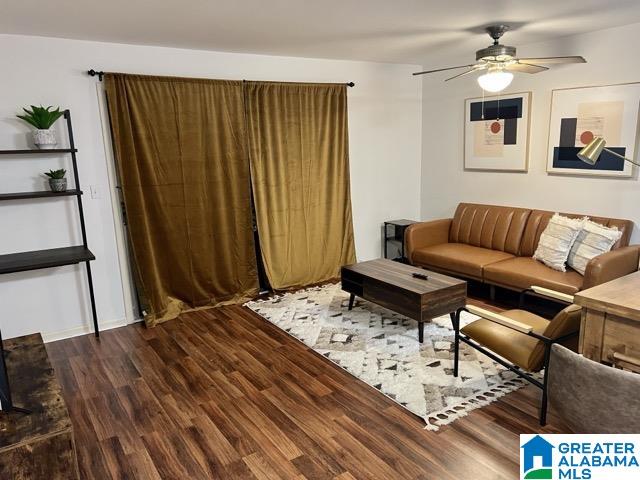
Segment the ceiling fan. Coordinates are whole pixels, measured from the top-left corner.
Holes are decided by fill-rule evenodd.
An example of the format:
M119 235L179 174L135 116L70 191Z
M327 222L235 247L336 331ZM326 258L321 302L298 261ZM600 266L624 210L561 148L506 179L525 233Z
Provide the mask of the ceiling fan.
M585 59L581 56L548 57L532 58L516 58L516 47L499 44L499 40L509 29L508 25L490 25L485 29L494 41L493 44L476 52L476 63L465 65L418 72L413 73L413 75L420 75L456 69L467 68L465 71L444 80L449 81L476 72L486 72L478 78L478 82L482 89L489 92L498 92L508 87L513 78L513 72L533 74L550 69L544 65L571 63L586 63Z

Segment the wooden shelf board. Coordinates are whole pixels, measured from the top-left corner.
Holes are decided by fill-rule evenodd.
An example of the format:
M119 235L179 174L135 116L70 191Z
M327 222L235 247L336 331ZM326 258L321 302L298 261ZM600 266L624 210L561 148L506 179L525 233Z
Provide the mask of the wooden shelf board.
M4 150L0 150L0 155L16 155L33 154L33 155L69 153L76 153L78 149L71 149L66 148L62 149L20 149Z
M0 201L7 200L32 199L35 198L40 198L63 197L69 196L82 195L83 191L72 189L64 192L43 191L23 192L0 193Z
M83 246L71 246L59 248L15 253L0 255L0 274L4 274L25 271L68 265L75 264L86 261L95 260L95 257L89 249Z

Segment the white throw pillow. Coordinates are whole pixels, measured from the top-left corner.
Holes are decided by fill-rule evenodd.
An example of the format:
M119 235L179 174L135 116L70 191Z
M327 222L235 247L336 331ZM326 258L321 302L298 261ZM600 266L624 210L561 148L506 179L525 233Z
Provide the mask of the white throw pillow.
M541 235L537 248L533 256L533 258L542 262L549 267L562 272L566 271L565 263L573 245L587 218L579 219L573 219L560 215L556 212L550 220L547 226Z
M583 228L579 233L576 240L571 249L567 264L584 276L586 267L591 259L599 255L610 251L613 246L622 236L622 232L615 227L607 227L588 220L584 224Z

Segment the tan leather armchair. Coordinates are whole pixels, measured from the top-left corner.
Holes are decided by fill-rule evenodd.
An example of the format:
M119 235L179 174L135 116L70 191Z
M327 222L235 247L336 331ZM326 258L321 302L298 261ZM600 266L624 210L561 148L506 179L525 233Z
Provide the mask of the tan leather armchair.
M547 396L547 376L551 346L555 343L562 343L575 349L577 345L577 336L580 327L581 309L578 305L570 304L549 320L527 311L518 309L497 313L470 305L466 306L467 311L481 317L461 329L459 327L459 312L453 320L455 335L454 366L454 376L458 377L459 363L459 345L461 341L474 348L536 386L542 389L542 398L540 412L540 425L546 424ZM572 296L538 287L531 287L536 293L563 301L572 301ZM530 374L544 370L542 382Z

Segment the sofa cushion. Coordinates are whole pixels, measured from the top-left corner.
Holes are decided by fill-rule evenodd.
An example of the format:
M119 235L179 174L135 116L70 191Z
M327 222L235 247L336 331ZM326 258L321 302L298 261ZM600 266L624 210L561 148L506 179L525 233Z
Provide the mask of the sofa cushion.
M541 365L540 359L534 354L536 348L541 341L517 331L485 319L479 319L462 328L461 332L500 356L529 371L536 371L540 369ZM550 322L543 318L523 310L511 310L500 313L515 321L529 325L536 334L543 334Z
M525 290L534 285L543 287L573 295L581 289L583 278L579 273L571 269L563 272L552 269L530 257L517 257L488 265L484 269L484 280L498 285Z
M458 243L445 243L422 248L415 251L412 257L413 262L420 265L428 267L432 267L482 280L483 268L487 265L507 259L515 257L509 253Z
M509 253L517 255L519 251L522 237L531 210L513 207L460 203L457 208L450 228L449 241L453 243L461 243Z

